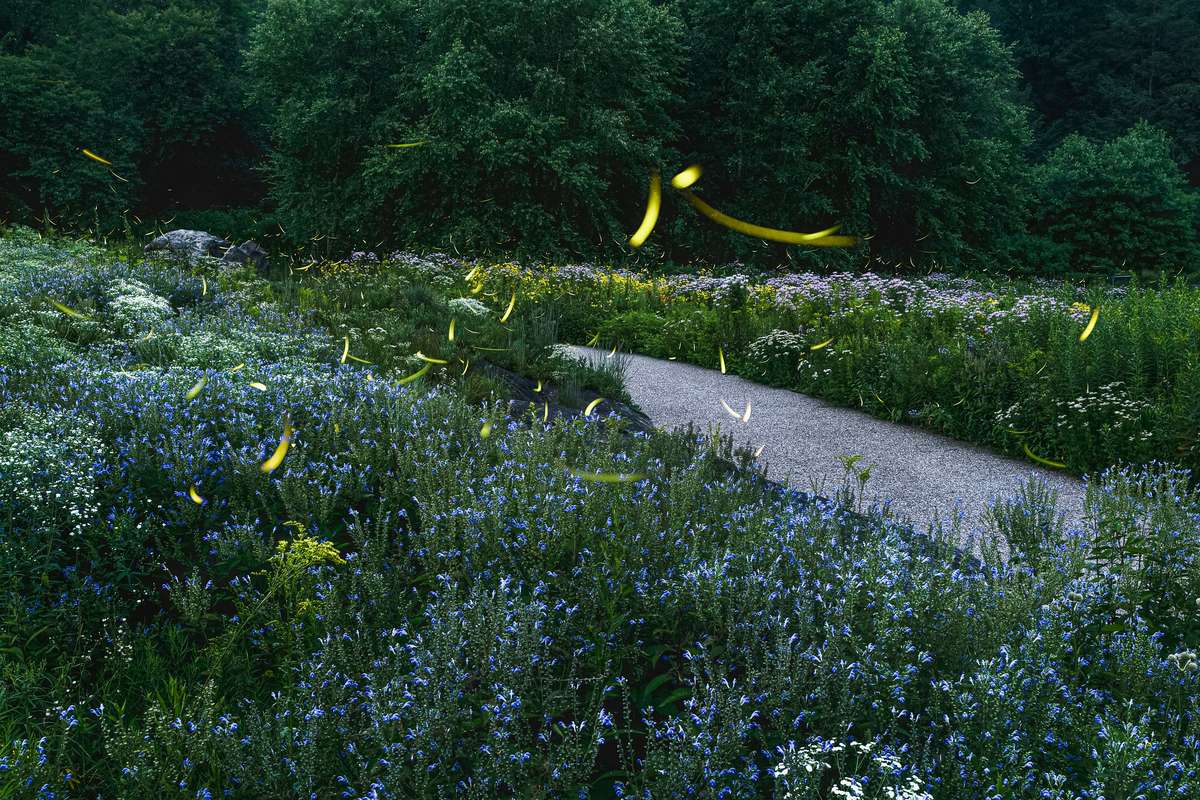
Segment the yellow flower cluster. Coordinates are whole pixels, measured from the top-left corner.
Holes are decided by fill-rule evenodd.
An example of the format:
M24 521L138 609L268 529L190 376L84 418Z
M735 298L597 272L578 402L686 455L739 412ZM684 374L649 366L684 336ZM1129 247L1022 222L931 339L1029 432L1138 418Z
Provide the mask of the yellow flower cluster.
M344 564L345 562L340 553L331 543L318 541L310 536L303 525L297 522L288 522L297 529L297 535L291 540L281 540L277 542L276 553L270 560L288 571L298 571L325 563Z

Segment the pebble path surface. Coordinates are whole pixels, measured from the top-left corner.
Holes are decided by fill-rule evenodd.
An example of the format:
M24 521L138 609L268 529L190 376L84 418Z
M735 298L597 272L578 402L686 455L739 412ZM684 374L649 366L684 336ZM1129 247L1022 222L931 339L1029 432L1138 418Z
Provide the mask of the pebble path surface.
M882 420L862 412L787 390L768 387L734 376L689 364L629 354L616 355L626 363L625 383L633 400L658 428L669 429L693 424L702 431L715 427L760 453L769 477L799 490L831 495L842 486L844 471L839 455L862 455L859 467L872 467L865 491L866 503L886 503L893 514L908 518L923 530L937 519L948 522L961 512L960 544L969 545L984 528L981 516L992 498L1009 496L1031 477L1040 478L1059 495L1058 506L1069 527L1084 527L1084 482L1074 476L1008 457L916 427ZM592 361L608 358L608 352L573 345L569 351ZM746 423L734 418L722 406L722 400L740 414L750 402L752 414Z

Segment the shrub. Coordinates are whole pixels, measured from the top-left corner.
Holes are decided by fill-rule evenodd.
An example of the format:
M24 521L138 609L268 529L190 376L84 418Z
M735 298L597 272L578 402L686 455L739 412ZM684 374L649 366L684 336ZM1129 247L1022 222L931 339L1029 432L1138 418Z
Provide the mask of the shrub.
M1200 49L1200 23L1191 0L1169 0L1136 6L1114 0L1074 0L1033 6L1021 0L967 0L963 7L985 9L1005 40L1011 42L1028 90L1028 96L1037 116L1037 156L1041 156L1068 135L1075 132L1096 140L1111 140L1143 119L1168 132L1178 143L1180 159L1192 176L1193 186L1200 177L1200 131L1193 122L1200 113L1199 77L1190 59L1180 56Z
M629 311L605 321L600 327L601 339L611 342L624 349L653 354L658 354L661 350L661 337L665 322L663 318L649 312L637 311Z
M137 122L106 102L105 96L96 89L76 82L68 69L48 51L36 49L23 56L0 53L0 70L7 77L0 86L0 103L6 110L0 130L0 207L26 222L47 212L54 222L87 226L97 220L112 226L135 196L139 180L135 164L142 132ZM101 164L87 159L80 151L86 146L113 163L112 170L130 182L121 182Z
M250 168L257 154L254 117L240 99L243 78L241 32L255 3L250 0L223 0L217 3L190 0L77 3L50 0L31 9L13 8L14 36L0 40L0 71L7 77L0 89L0 105L7 109L0 127L0 209L26 221L49 214L55 223L76 227L120 229L136 214L169 216L173 208L202 208L230 202L253 203L262 191ZM80 149L87 148L114 163L111 168L85 158Z
M753 378L762 382L788 386L793 381L801 359L808 350L809 345L805 335L784 330L775 329L752 341L746 349L747 366Z
M1141 122L1124 135L1099 145L1078 135L1068 136L1036 171L1038 201L1033 230L1059 248L1058 259L1031 265L1036 270L1053 273L1068 268L1078 272L1142 272L1153 275L1161 271L1200 271L1200 194L1190 186L1172 156L1170 139L1160 130Z

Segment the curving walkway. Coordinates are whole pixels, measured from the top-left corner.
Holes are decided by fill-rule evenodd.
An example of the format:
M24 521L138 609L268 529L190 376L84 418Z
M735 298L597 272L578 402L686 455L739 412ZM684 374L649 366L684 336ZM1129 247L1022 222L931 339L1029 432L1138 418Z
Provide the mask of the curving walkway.
M866 489L867 502L889 503L892 513L907 517L923 529L936 518L950 521L959 510L964 514L962 532L966 539L979 528L979 516L991 498L1007 495L1032 475L1041 478L1059 494L1059 509L1071 527L1082 527L1084 482L1070 475L1011 458L922 429L881 420L867 414L787 390L768 387L702 367L636 355L622 355L628 365L625 384L634 401L658 427L668 429L693 423L702 430L716 426L753 450L763 447L760 459L766 466L768 476L800 490L830 495L842 485L844 471L838 455L862 454L861 466L873 465ZM605 359L606 351L574 346L568 350L586 359ZM747 423L735 419L721 406L721 400L742 414L748 400L753 406Z

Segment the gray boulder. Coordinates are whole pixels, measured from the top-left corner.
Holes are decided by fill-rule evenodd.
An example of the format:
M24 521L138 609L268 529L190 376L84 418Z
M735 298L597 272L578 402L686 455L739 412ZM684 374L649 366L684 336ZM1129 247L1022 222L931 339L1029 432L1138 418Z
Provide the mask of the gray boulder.
M258 270L264 270L267 265L268 252L252 240L248 240L239 246L231 247L226 251L221 260L227 264L239 264L253 263Z
M144 247L145 252L165 251L182 257L193 263L198 259L205 256L220 257L230 249L232 243L203 231L179 229L168 232L156 238Z

